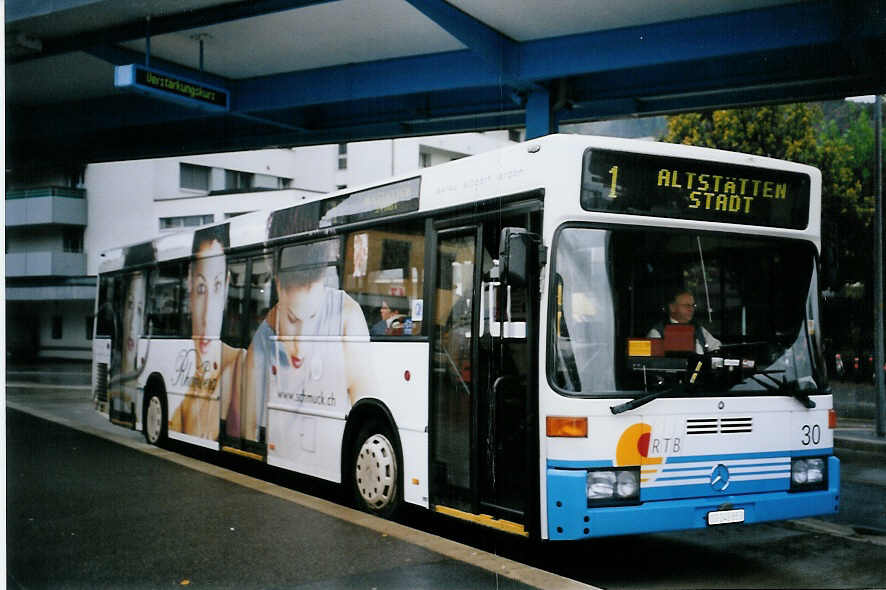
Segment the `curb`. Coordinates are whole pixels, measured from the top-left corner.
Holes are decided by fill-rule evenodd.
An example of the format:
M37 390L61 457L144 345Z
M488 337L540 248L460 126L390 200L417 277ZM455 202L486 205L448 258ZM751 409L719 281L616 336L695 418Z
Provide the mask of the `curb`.
M834 446L835 450L840 449L854 451L858 451L880 455L886 455L886 438L881 439L869 431L862 431L858 434L834 434Z

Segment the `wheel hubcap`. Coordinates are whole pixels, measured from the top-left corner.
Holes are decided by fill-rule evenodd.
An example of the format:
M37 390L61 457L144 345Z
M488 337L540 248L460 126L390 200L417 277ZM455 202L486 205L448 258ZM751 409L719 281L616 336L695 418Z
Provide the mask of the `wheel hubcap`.
M158 397L154 396L149 400L145 427L147 430L149 440L153 443L158 441L162 430L162 406Z
M395 451L389 440L383 435L377 434L367 438L359 451L356 462L356 483L359 493L365 502L371 507L378 510L382 509L391 503L395 498L396 492L397 470Z

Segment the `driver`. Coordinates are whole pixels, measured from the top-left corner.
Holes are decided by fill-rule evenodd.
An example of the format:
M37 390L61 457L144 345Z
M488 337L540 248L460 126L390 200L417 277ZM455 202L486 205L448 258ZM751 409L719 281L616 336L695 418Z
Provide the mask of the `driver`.
M720 348L721 342L702 326L693 322L695 310L695 300L693 294L689 291L682 288L674 292L667 305L668 313L668 322L661 322L653 326L646 335L650 338L663 338L665 323L678 324L692 324L695 328L695 346L697 355Z

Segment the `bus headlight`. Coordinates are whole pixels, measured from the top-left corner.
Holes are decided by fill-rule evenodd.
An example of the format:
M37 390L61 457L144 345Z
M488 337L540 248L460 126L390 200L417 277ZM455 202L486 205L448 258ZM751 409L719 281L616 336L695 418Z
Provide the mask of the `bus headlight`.
M587 471L586 484L587 501L589 506L610 505L626 503L638 503L640 494L639 466L630 468L608 469L596 469Z
M798 491L812 489L820 489L827 486L826 462L824 458L797 458L792 460L791 467L791 491Z

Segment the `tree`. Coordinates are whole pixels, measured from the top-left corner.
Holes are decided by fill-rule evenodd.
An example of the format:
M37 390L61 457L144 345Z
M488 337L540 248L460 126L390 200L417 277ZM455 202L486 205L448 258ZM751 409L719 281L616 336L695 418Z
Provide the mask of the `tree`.
M869 273L869 254L872 243L871 222L873 209L872 186L869 180L873 142L873 130L863 108L848 112L849 128L841 129L833 119L825 120L823 108L818 104L803 103L683 114L669 117L663 141L736 151L804 163L818 167L822 173L823 286L838 290L841 286L865 280Z

